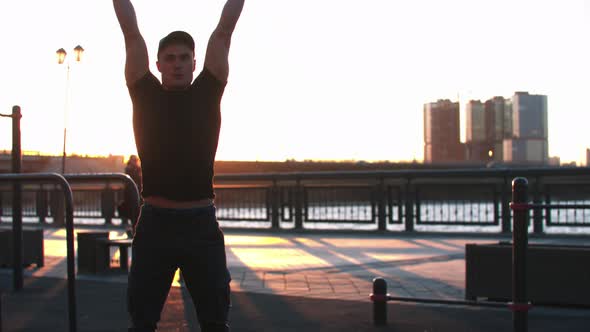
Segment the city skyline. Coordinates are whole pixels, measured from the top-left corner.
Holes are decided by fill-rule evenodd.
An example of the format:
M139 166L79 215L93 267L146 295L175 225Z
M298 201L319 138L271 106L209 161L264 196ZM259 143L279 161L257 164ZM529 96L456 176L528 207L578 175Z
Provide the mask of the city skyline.
M498 96L493 97L483 102L479 100L469 100L465 106L465 115L462 119L459 113L459 103L446 99L442 99L424 105L424 159L426 163L455 162L511 163L522 164L548 165L550 160L548 152L548 119L547 96L531 94L524 91L516 91L510 99ZM461 127L464 128L465 143L460 141Z
M313 2L306 0L294 3L260 0L247 2L234 36L230 58L230 75L222 106L222 126L218 154L220 160L377 160L407 161L423 159L423 104L441 98L458 100L463 118L467 101L500 96L509 97L515 90L548 96L549 120L549 155L584 165L590 141L590 131L585 129L587 103L584 97L590 86L589 45L590 25L588 0L556 3L550 1L506 0L477 4L464 0L450 0L443 3L427 0L401 4L382 0ZM110 1L89 0L83 3L67 0L49 3L32 0L0 5L0 26L6 33L5 43L10 51L1 53L0 60L7 65L1 82L0 113L9 113L13 104L22 106L23 149L56 154L61 153L65 100L65 67L57 65L54 51L63 47L70 57L78 43L86 50L81 63L72 63L68 124L68 153L96 155L135 153L131 123L131 107L123 76L124 54L123 39ZM154 54L158 40L171 30L184 29L195 36L199 71L207 39L219 17L224 0L203 3L185 0L169 0L166 6L153 2L135 2L140 27L148 45L151 69L156 74ZM0 150L10 150L10 120L0 120Z

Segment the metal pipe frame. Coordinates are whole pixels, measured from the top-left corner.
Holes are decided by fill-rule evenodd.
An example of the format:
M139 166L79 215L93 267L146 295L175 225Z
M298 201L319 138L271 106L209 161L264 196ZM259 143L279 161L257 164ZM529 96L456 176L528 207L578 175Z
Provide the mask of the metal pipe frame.
M134 222L136 222L139 212L139 193L135 182L127 175L123 173L74 174L70 174L65 176L55 173L30 173L26 174L0 174L0 182L7 182L20 185L23 182L34 182L39 183L52 182L61 186L65 197L67 256L68 309L69 327L69 332L77 332L76 298L75 291L75 262L74 241L73 194L71 188L70 183L99 181L103 182L107 180L121 181L128 185L132 188L132 199L135 204L131 204L131 211ZM15 285L21 285L14 288L19 291L22 287L23 271L22 253L23 249L22 236L22 217L13 219L13 226L17 225L20 234L13 234L15 240L13 242L15 252L19 252L18 259L14 261L15 271L14 275ZM15 205L20 205L17 201Z
M84 182L104 182L109 180L116 181L120 181L127 185L131 188L131 197L128 198L132 200L131 203L131 217L135 227L139 214L140 194L137 186L130 176L124 173L88 173L86 174L67 174L63 177L71 184L74 184Z
M56 183L61 186L65 198L66 220L67 260L67 274L68 306L69 332L77 332L76 306L75 283L75 264L74 241L73 204L73 196L71 188L69 184L64 177L56 173L30 173L28 174L0 174L0 182L8 182L16 184L20 184L23 182L51 182ZM14 256L19 260L12 262L15 268L14 279L20 279L15 281L15 285L20 285L20 288L16 286L15 290L22 288L23 280L23 268L22 253L23 249L22 236L22 218L15 218L12 223L21 226L16 229L20 230L20 234L13 234L13 250L22 254Z

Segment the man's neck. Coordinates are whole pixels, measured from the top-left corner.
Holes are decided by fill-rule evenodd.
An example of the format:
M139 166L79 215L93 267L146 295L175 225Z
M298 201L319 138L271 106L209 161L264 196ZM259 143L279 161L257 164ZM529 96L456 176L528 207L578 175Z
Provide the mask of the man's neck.
M189 85L181 87L171 87L164 84L162 84L163 89L166 91L176 92L188 90L187 89L191 86Z

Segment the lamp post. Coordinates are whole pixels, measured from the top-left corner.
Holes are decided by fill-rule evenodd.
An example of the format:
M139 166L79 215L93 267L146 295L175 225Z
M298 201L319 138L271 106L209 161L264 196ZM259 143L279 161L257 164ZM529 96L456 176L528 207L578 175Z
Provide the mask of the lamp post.
M56 52L58 64L62 64L66 63L66 90L64 112L64 118L63 141L62 169L62 174L65 174L66 166L66 148L67 126L67 119L69 108L69 101L70 79L70 61L66 61L67 52L63 48L59 48ZM78 44L74 49L74 59L76 62L80 62L84 49Z

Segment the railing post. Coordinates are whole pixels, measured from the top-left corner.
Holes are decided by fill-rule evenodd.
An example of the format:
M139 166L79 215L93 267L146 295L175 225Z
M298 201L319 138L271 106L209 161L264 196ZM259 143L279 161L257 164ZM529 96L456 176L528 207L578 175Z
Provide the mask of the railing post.
M20 291L23 287L23 242L22 219L22 185L18 182L13 183L13 220L12 224L13 240L13 249L14 289ZM12 109L12 173L19 174L22 170L21 135L20 120L22 116L20 107L15 105Z
M377 202L378 220L378 231L385 231L387 227L387 218L386 211L387 199L386 201L387 196L385 191L384 178L380 176L379 183L376 188L376 192L377 194L375 198Z
M271 218L271 229L279 229L280 227L279 215L280 195L280 190L277 185L277 180L273 178L273 184L270 190L271 200L270 198Z
M294 192L295 194L295 229L299 230L303 228L303 198L304 192L303 187L300 182L300 181L299 177L296 181L296 184Z
M42 184L39 189L36 193L36 214L39 219L40 224L41 223L45 223L48 212L48 205L47 192L44 190Z
M515 178L512 183L512 207L514 219L513 226L513 236L512 259L513 264L512 271L512 302L510 306L513 312L513 325L514 331L521 332L528 330L528 310L530 305L527 301L527 294L526 290L527 284L527 275L526 277L527 263L528 229L528 220L530 207L528 204L528 182L526 178Z
M404 219L405 225L405 232L414 232L414 214L415 194L413 186L411 183L411 179L407 179L407 182L405 188L405 221Z
M502 221L502 216L500 210L499 204L503 204L501 202L501 193L502 189L500 187L499 191L497 184L494 189L493 198L493 209L494 223L500 225L501 225ZM500 201L499 199L500 196Z
M101 215L105 220L105 224L112 224L112 218L114 217L115 205L115 197L114 192L110 186L107 181L107 186L101 193Z
M51 215L53 219L53 226L58 227L63 227L65 224L65 203L63 195L60 189L56 188L50 192L50 207Z
M533 209L533 231L535 234L539 234L543 233L543 209ZM533 195L533 204L542 204L542 199L540 191L541 187L539 180L539 177L536 177L535 180Z
M551 210L550 208L546 208L545 211L546 225L551 225ZM551 198L549 194L547 192L544 196L544 203L548 205L552 204L551 203Z
M501 209L502 211L501 232L507 234L511 232L511 219L510 200L508 182L508 178L506 174L504 177L504 181L501 192Z

